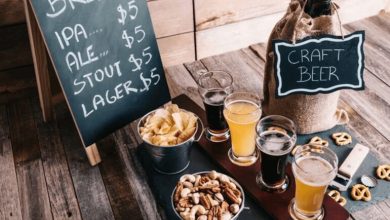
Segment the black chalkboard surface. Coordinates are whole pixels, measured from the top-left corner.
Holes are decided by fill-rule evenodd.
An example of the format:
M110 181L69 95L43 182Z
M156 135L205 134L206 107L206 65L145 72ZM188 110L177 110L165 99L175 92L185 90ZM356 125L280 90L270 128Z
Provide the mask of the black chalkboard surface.
M31 0L31 4L50 55L66 98L84 145L88 146L126 124L170 100L170 97L147 5L145 0Z
M296 93L306 94L329 93L341 89L349 89L360 90L364 89L363 73L364 69L364 53L363 49L364 37L364 31L359 31L343 37L339 36L325 35L314 37L309 37L298 41L294 44L290 42L281 40L273 40L274 62L276 89L276 97L281 97Z

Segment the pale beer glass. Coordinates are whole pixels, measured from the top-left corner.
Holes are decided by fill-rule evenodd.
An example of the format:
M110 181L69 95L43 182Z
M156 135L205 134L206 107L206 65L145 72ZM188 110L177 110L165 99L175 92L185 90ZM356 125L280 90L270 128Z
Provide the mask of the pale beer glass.
M224 101L227 96L233 92L233 80L232 76L228 73L224 71L210 71L202 73L202 74L197 81L199 94L201 95L205 108L208 127L205 130L205 134L208 139L213 142L220 142L228 140L229 136L229 129L226 121L223 115L224 105Z
M285 191L288 188L289 180L285 172L288 159L288 156L295 145L297 137L296 132L296 128L294 122L288 118L280 115L270 115L260 120L256 127L257 135L256 140L256 144L260 151L260 158L261 166L260 171L256 179L257 184L265 191L276 192L280 193Z
M256 125L261 116L260 100L259 97L253 94L244 92L236 92L238 93L233 93L226 97L224 105L224 115L229 127L231 138L231 144L232 146L228 153L229 159L235 164L241 166L249 166L255 163L260 155L255 145L256 131Z
M326 147L312 144L308 144L299 147L296 152L292 166L293 173L295 178L296 187L295 192L295 197L291 202L289 208L290 216L294 219L302 220L311 219L323 219L325 213L322 205L324 196L328 186L335 177L337 172L338 162L337 156L333 151Z

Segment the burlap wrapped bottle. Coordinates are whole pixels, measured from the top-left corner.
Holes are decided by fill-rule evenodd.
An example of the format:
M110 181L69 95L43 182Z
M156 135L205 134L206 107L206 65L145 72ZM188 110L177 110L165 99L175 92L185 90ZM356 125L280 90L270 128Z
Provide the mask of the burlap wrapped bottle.
M332 11L332 15L325 15L313 18L304 12L304 8L305 0L292 0L285 15L275 26L269 38L265 71L264 84L264 94L263 109L264 115L276 114L285 116L293 120L296 124L298 133L305 134L327 130L333 127L337 124L343 124L347 123L349 119L346 111L337 108L338 101L340 93L339 91L327 94L317 94L313 95L299 94L292 94L285 97L276 98L275 94L276 90L276 86L274 68L274 55L272 49L272 39L278 39L287 40L292 42L309 36L313 36L322 34L341 35L340 22L336 14L335 7Z

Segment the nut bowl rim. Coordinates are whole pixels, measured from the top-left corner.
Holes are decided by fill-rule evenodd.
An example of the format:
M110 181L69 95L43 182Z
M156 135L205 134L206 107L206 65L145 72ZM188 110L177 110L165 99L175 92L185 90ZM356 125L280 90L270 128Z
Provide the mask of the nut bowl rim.
M218 173L222 174L226 176L238 187L241 192L242 196L242 201L239 210L231 219L232 220L236 220L243 210L245 206L245 192L242 187L235 179L228 175L224 173L216 171ZM171 199L171 207L174 211L176 215L179 219L183 219L180 215L175 208L174 202L173 199L177 186L178 180L171 194L170 201ZM214 170L209 170L211 171L201 171L194 173L186 173L181 175L180 177L184 175L199 175L211 173Z

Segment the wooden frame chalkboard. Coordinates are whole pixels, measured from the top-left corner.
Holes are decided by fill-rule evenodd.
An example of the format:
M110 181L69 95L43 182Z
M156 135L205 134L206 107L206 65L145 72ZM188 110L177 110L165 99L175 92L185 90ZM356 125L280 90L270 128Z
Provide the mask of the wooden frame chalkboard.
M96 164L100 159L95 142L117 129L170 100L170 96L149 12L145 0L128 0L108 1L94 0L88 1L48 0L44 1L32 0L25 0L25 9L34 62L37 81L42 109L45 121L51 119L51 107L56 99L52 97L48 69L49 57L53 64L55 71L83 144L91 163Z

